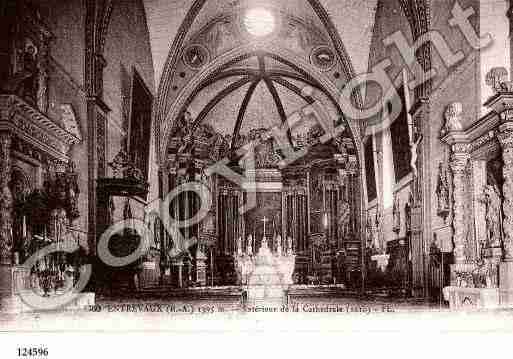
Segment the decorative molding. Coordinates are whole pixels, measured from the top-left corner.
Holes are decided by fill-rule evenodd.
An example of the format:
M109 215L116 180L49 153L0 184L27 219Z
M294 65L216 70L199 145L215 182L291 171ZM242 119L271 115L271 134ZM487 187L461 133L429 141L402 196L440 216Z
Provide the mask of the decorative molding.
M57 158L65 162L68 162L68 153L71 146L80 142L80 139L56 124L52 120L18 97L14 95L0 95L0 109L1 113L0 124L0 129L9 130L22 139Z

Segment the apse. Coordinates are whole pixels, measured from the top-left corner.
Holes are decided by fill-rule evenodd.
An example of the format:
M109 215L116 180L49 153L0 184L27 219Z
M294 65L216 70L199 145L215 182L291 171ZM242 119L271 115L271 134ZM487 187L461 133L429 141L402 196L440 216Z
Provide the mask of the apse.
M159 128L160 154L164 169L162 181L163 191L170 191L191 180L201 181L212 194L213 204L205 220L184 231L184 236L198 239L189 257L172 260L169 268L174 274L186 260L192 277L200 278L204 286L242 285L243 281L241 262L248 263L263 250L274 257L286 254L291 283L306 284L314 279L320 283L351 283L356 286L361 277L362 249L362 197L365 193L361 173L361 145L358 135L358 125L344 115L337 103L337 85L348 81L348 70L340 52L315 12L306 3L296 8L278 5L267 7L261 2L245 5L241 2L233 5L220 5L214 18L200 12L175 58L176 68L165 80L172 85L166 96L165 119ZM185 192L170 204L170 214L184 221L198 209L200 199L192 193ZM212 171L220 162L240 180ZM210 9L216 2L206 2L206 9ZM172 242L168 238L163 244L164 249Z

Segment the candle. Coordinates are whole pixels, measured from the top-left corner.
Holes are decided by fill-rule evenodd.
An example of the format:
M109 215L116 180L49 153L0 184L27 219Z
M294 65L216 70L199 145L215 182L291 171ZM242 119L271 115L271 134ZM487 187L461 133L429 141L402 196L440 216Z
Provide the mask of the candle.
M24 214L22 222L22 232L23 238L26 238L27 233L26 232L26 217Z

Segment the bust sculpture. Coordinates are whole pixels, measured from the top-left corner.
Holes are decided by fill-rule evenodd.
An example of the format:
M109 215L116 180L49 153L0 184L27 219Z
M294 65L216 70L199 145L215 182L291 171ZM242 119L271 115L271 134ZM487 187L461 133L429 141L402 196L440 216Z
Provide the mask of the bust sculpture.
M444 116L446 121L444 127L442 131L442 136L450 132L459 131L463 130L462 120L462 116L463 112L462 103L456 102L449 105L446 109Z

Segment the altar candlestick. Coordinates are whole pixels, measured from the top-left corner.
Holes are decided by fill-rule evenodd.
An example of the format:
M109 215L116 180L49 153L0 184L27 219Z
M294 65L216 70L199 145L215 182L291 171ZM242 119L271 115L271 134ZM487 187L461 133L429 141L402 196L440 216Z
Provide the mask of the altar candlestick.
M27 235L26 230L26 217L24 214L23 218L22 227L23 238L26 238Z

